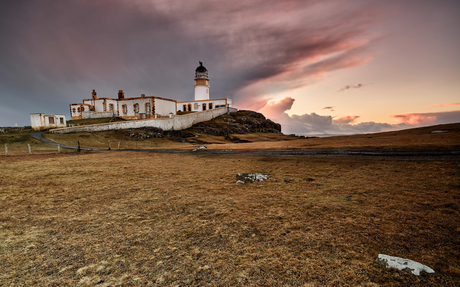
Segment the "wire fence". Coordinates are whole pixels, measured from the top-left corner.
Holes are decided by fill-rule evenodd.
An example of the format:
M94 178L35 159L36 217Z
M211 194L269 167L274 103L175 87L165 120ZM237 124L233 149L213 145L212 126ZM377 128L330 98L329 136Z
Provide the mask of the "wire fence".
M6 143L0 145L0 156L26 155L39 154L54 154L74 152L78 152L84 150L124 150L145 149L157 147L158 143L151 141L109 141L106 144L101 142L95 146L94 142L90 144L78 141L75 144L75 146L62 145L60 144L54 145L30 143Z

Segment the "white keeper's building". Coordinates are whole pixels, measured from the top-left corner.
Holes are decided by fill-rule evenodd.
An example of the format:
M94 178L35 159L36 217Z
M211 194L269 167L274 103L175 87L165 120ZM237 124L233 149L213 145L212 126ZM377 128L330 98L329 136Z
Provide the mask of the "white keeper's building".
M95 90L93 90L91 99L84 99L82 103L70 104L70 114L72 120L95 118L118 117L128 120L136 120L172 117L179 112L199 112L224 107L232 107L232 100L227 98L217 99L210 99L209 92L209 80L208 71L200 61L200 66L195 69L195 92L194 101L188 101L178 102L175 100L154 96L147 96L143 94L139 97L125 97L123 90L119 90L117 98L98 98Z

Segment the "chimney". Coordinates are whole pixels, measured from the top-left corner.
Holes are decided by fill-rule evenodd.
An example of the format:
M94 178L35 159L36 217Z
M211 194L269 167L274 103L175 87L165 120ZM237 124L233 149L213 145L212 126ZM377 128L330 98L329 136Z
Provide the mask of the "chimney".
M119 90L118 95L118 100L124 99L124 94L123 90Z
M95 100L97 99L97 94L95 90L96 89L93 89L92 94L92 99Z
M145 94L141 94L141 98L145 98Z

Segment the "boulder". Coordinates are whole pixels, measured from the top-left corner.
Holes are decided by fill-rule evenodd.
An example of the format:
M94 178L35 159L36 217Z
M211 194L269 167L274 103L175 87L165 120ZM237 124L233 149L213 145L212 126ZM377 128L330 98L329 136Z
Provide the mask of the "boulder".
M200 146L194 149L193 151L203 150L207 149L207 147L203 145L204 146Z
M270 175L266 175L258 173L238 173L236 176L237 182L240 181L245 182L243 183L252 182L260 182L268 179L269 177L270 179Z
M429 267L417 262L411 260L393 256L391 256L383 254L379 254L377 260L376 260L378 263L383 265L389 268L396 268L400 270L407 270L411 272L412 274L416 275L420 275L420 272L435 273L435 271Z

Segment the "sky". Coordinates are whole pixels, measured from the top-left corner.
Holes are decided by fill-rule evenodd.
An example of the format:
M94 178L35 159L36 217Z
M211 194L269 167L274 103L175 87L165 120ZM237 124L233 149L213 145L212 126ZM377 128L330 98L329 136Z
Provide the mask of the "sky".
M118 90L124 90L125 97L137 97L143 94L174 99L179 101L194 100L194 71L201 60L210 73L210 98L231 98L235 108L254 110L281 124L283 133L305 134L348 134L378 132L460 121L460 1L454 0L352 0L348 1L300 0L236 0L230 1L196 0L192 1L148 0L1 0L0 6L0 126L30 125L29 113L65 114L70 118L69 105L91 97L94 88L99 97L116 98Z

